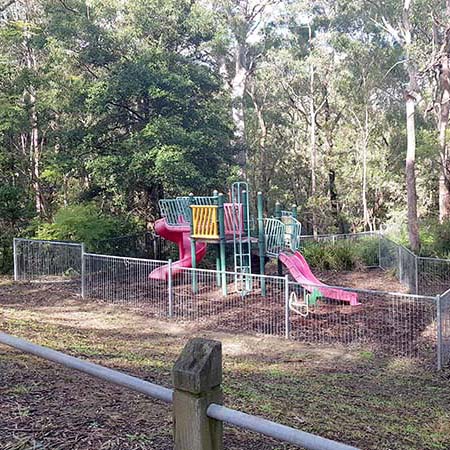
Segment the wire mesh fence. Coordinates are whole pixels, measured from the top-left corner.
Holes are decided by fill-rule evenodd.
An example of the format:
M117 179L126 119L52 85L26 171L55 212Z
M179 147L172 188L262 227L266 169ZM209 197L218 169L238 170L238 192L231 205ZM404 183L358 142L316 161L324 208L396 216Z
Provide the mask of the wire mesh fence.
M311 302L311 296L307 294L305 287L295 283L290 283L291 293L295 292L298 300L296 312L291 312L290 323L291 328L290 332L293 339L320 344L343 344L347 346L358 345L367 347L378 353L396 356L425 357L432 355L436 344L436 301L434 297L421 297L413 295L343 288L343 290L356 293L361 306L352 306L321 297L317 302ZM308 286L309 290L313 290L315 286Z
M418 266L418 257L408 249L383 236L379 236L379 266L383 269L393 271L398 279L403 285L407 286L410 293L419 293ZM426 292L421 292L424 294L429 294Z
M85 262L83 290L84 297L100 300L115 304L136 307L144 307L149 309L157 316L168 316L168 292L169 282L165 280L160 280L149 278L150 273L167 264L163 261L159 261L85 253L84 256Z
M379 233L375 232L362 232L360 233L336 234L312 236L313 235L301 235L299 238L300 246L315 245L351 245L353 250L359 257L361 264L367 267L379 267Z
M432 258L418 257L417 261L418 293L429 295L436 295L444 292L450 288L450 260Z
M158 260L167 259L174 250L174 245L170 241L163 239L159 236L151 232L142 232L100 240L91 248L87 248L87 251L97 253L110 255Z
M258 275L245 275L229 272L225 273L228 294L224 295L221 284L223 277L218 278L216 272L198 269L183 269L173 283L173 316L178 319L195 321L201 324L203 328L249 332L254 332L276 336L285 336L285 279L281 277L266 277ZM261 292L262 283L264 283L265 297ZM195 278L196 290L192 289L194 276ZM251 291L246 290L248 285L252 286Z
M167 266L168 262L159 260L84 253L82 244L21 239L14 239L16 280L53 282L70 281L81 287L85 297L125 306L144 308L150 314L160 317L172 317L177 320L193 322L206 329L260 333L273 336L284 336L295 340L317 344L359 345L387 355L419 357L426 358L436 354L436 347L442 364L450 363L450 293L441 294L438 302L435 297L343 288L335 288L357 293L361 305L353 306L321 296L314 302L305 287L281 277L251 274L245 275L229 272L224 274L211 270ZM450 261L416 257L411 252L380 236L378 243L380 267L396 271L401 281L426 293L443 292L449 283ZM294 293L296 298L294 306L289 300ZM320 292L320 286L310 286L309 291L316 289ZM227 285L224 293L223 279Z
M438 297L438 369L449 365L450 361L450 289Z
M285 337L302 342L363 347L385 355L415 357L430 359L435 352L437 337L437 315L436 298L430 297L349 289L344 290L357 293L361 305L353 306L334 300L321 297L309 305L306 288L283 277L251 275L252 291L246 291L246 280L236 278L240 274L225 272L227 294L223 293L223 278L215 271L202 269L178 268L174 271L169 270L167 279L160 280L148 278L151 272L163 266L164 262L90 254L85 254L85 296L91 298L106 301L118 305L144 308L148 312L158 317L170 317L180 321L193 322L202 329L258 333L272 336ZM297 305L291 305L292 292L296 295ZM310 291L315 288L320 291L320 286L309 286Z
M14 264L14 280L19 281L62 282L69 282L81 289L82 260L83 248L83 244L66 242L35 240L15 238L13 242Z

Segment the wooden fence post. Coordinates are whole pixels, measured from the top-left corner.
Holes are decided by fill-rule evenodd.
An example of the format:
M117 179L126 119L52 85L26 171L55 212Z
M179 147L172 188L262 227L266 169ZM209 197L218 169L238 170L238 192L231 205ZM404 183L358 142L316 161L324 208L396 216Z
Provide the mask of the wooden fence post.
M222 355L221 342L199 338L193 338L187 343L173 368L173 380L174 390L173 403L174 425L174 450L223 450L223 422L210 418L205 414L210 403L222 404Z

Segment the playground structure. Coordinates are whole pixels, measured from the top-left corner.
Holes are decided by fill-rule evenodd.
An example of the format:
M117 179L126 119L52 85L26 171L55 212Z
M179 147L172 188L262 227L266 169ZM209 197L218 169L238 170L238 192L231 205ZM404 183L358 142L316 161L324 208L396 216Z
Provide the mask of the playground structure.
M179 249L180 258L175 263L155 269L148 275L152 279L167 280L170 269L172 277L179 274L181 268L196 268L206 254L208 244L216 246L216 256L217 286L221 287L223 295L227 295L226 260L226 246L232 244L233 252L235 291L244 296L252 291L252 245L257 243L259 263L259 274L264 275L266 258L276 258L278 263L278 274L282 276L282 264L286 267L296 282L305 288L305 297L302 302L292 298L292 310L295 312L322 297L349 303L352 307L360 304L356 293L328 287L314 276L306 260L300 252L301 232L301 224L297 217L297 208L294 204L291 211L281 210L280 203L276 204L274 217L265 218L263 212L263 195L259 191L257 195L257 219L253 221L250 215L249 192L247 182L237 182L232 184L228 203L224 199L224 195L215 191L212 196L196 196L180 197L173 199L162 199L159 203L162 215L155 225L155 230L160 236L177 244ZM192 271L192 290L197 292L197 273ZM260 282L261 296L267 295L264 277Z

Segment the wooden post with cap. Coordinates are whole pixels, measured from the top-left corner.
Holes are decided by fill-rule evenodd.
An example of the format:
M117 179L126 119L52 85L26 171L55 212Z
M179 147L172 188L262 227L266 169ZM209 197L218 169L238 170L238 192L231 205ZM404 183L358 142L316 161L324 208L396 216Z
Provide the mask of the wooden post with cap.
M222 353L221 342L200 338L193 338L187 343L172 370L174 390L173 403L174 425L174 450L223 450L223 423L207 416L207 408L211 403L222 404Z

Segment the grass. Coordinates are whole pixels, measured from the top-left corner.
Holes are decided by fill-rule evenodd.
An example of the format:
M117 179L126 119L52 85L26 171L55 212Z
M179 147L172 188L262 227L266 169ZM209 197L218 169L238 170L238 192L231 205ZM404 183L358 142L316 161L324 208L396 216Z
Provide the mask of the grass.
M224 384L225 404L311 432L367 449L383 449L442 450L450 448L450 396L447 374L431 372L414 360L379 357L368 350L308 346L273 338L202 331L189 326L152 319L130 309L81 301L61 288L4 283L0 288L0 329L48 346L170 387L170 371L174 361L189 337L197 335L222 339L224 351ZM0 419L0 441L4 449L13 450L34 448L53 449L172 449L171 412L167 406L117 387L7 348L0 346L0 401L2 408ZM225 448L229 450L248 448L259 450L287 449L291 447L264 437L226 427Z

